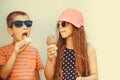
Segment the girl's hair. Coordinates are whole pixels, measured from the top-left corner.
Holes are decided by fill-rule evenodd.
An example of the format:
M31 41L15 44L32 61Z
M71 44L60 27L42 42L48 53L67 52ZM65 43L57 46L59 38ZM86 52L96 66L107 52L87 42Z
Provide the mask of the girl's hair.
M89 67L88 62L87 47L87 43L86 36L84 28L84 26L82 26L79 28L78 28L74 26L73 27L73 36L72 34L73 42L73 46L75 54L75 64L76 74L79 76L88 76L89 74ZM54 79L56 80L60 80L58 79L62 78L62 69L63 55L63 51L65 48L66 43L66 39L63 39L58 31L57 30L58 34L58 40L57 44L58 48L57 53L57 60L55 68L55 72Z
M12 12L8 15L6 19L7 25L8 27L9 25L12 21L13 21L15 17L19 15L23 15L24 16L25 15L29 17L28 14L22 11L14 11Z

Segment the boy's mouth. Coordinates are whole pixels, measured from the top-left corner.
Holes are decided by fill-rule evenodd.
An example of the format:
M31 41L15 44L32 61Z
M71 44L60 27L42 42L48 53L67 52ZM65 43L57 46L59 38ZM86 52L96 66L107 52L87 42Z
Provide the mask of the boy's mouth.
M28 33L26 32L25 31L22 35L22 39L24 39L28 37Z
M22 35L22 39L27 43L25 44L29 44L31 42L31 38L29 38L29 36L27 32L24 32Z

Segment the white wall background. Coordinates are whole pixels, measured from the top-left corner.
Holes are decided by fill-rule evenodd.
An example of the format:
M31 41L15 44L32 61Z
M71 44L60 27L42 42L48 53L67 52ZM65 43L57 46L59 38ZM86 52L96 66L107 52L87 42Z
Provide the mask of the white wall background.
M48 34L56 32L55 31L55 27L57 19L61 12L66 8L75 8L79 10L83 13L85 20L85 25L88 41L95 47L97 54L98 64L99 76L99 80L120 80L119 74L120 70L120 62L119 64L120 56L120 35L119 37L120 31L120 1L118 0L0 0L0 46L7 45L5 44L11 43L12 38L9 35L6 29L6 16L12 11L17 10L21 10L27 12L30 16L31 18L34 22L31 34L32 41L32 45L36 47L39 51L43 62L45 66L46 56L46 38ZM42 71L41 74L42 80L46 80L45 79Z

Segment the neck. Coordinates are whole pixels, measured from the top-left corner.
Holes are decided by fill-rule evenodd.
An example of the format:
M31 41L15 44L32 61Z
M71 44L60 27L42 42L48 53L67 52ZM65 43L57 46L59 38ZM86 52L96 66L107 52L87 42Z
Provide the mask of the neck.
M13 39L12 45L15 46L15 44L19 41L14 40Z
M72 37L70 37L66 39L66 48L71 49L73 49L73 44Z

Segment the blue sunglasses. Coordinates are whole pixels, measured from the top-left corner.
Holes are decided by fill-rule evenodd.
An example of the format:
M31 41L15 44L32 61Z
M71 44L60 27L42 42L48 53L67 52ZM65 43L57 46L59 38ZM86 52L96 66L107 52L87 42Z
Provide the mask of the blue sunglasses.
M9 26L9 28L12 28L13 24L14 25L18 28L22 27L23 26L23 22L25 26L29 28L32 26L32 21L30 20L20 21L22 20L15 20L17 21L13 21Z

